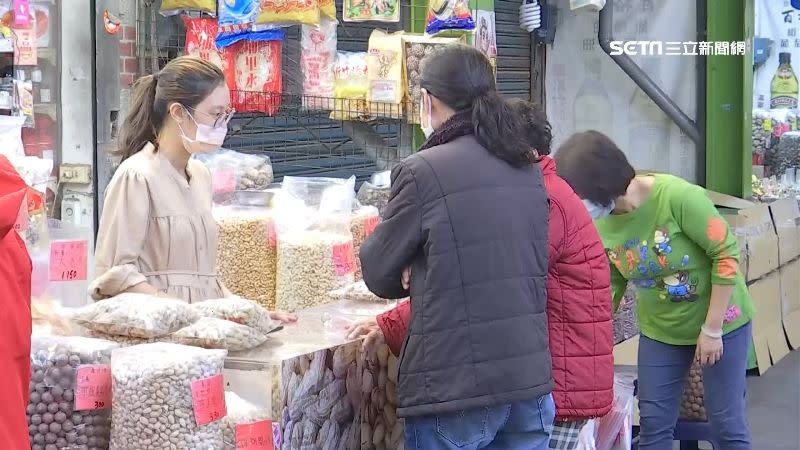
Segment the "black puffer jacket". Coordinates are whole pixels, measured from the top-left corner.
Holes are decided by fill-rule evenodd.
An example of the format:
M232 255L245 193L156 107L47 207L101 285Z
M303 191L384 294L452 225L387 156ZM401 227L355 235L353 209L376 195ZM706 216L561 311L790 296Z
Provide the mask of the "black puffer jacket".
M392 173L392 194L382 222L360 250L364 279L370 289L384 298L401 298L410 294L401 286L401 271L409 265L412 269L411 285L412 319L401 356L398 391L398 414L405 417L442 413L536 398L552 391L551 364L548 348L546 301L548 202L540 171L535 164L519 170L491 154L472 136L468 118L456 116L430 139L425 150L405 160Z

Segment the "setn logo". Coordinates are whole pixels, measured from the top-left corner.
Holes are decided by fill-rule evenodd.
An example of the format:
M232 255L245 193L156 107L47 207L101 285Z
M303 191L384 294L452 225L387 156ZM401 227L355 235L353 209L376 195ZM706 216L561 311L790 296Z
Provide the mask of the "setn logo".
M612 56L618 56L623 54L631 56L642 55L642 56L661 55L663 50L661 41L611 41L609 44L611 49L610 54Z

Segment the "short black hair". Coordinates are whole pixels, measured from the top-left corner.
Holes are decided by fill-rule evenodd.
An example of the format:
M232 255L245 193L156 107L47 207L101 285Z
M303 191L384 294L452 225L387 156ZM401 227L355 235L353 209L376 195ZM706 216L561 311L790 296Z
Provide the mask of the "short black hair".
M540 155L549 155L551 150L552 132L551 126L543 109L538 104L520 99L510 99L509 103L516 116L521 118L525 126L525 137L528 145Z
M581 198L586 199L604 206L609 206L614 199L625 194L629 185L635 176L635 170L628 161L626 156L609 137L597 131L592 130L574 134L570 137L560 146L555 155L555 159L558 173L573 189Z

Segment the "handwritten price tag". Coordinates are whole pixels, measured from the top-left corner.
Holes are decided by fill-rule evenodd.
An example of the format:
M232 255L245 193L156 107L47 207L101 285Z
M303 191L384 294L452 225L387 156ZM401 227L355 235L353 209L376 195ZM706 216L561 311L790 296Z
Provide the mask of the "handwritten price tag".
M223 169L218 169L213 172L212 181L213 191L218 194L225 194L234 192L236 188L236 174L233 169L221 168Z
M111 407L112 393L112 386L111 369L109 365L82 365L77 368L76 372L75 405L74 409L78 411L87 410L107 409Z
M50 249L50 260L49 281L82 281L87 279L87 269L88 245L87 241L52 241Z
M280 449L282 444L279 424L268 420L253 423L237 425L235 430L236 450L271 450Z
M221 419L226 416L227 412L224 396L223 377L221 374L212 377L195 381L191 385L193 404L196 422L198 426L203 426Z
M343 276L356 272L356 264L353 244L351 242L344 244L338 244L333 247L333 262L336 269L336 276Z
M372 234L375 230L381 219L377 216L372 217L364 219L364 225L365 235L368 236Z
M275 224L273 220L269 220L267 224L267 242L269 247L276 247L277 243L277 233Z
M29 222L30 218L27 204L27 200L22 203L15 223L13 228L20 234L28 230L29 226Z

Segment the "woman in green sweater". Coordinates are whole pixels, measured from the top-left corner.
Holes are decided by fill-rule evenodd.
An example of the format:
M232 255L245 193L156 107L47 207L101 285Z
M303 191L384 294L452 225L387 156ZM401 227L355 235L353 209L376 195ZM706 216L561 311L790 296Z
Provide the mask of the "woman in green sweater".
M670 175L657 174L637 176L624 154L608 137L594 130L572 135L555 155L559 175L568 182L583 200L595 220L610 261L614 305L618 305L629 282L637 288L637 306L641 333L639 349L639 402L641 422L640 450L672 449L673 430L678 417L684 381L691 363L696 362L703 367L705 408L715 440L722 450L750 449L750 434L745 412L745 374L751 334L752 302L743 277L738 268L739 252L738 241L702 188Z

